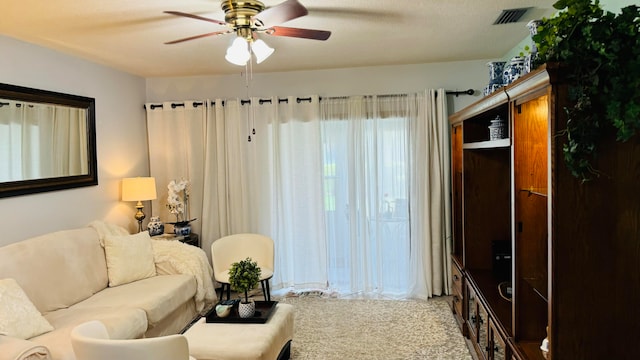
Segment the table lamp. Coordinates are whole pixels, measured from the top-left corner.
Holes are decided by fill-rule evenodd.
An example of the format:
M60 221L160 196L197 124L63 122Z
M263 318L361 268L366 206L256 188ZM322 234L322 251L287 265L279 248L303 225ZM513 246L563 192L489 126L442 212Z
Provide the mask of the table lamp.
M137 211L134 218L138 221L138 228L139 232L143 232L142 223L146 216L143 211L142 201L152 200L157 199L155 179L154 177L137 177L133 178L124 178L122 181L122 201L137 201L136 207Z

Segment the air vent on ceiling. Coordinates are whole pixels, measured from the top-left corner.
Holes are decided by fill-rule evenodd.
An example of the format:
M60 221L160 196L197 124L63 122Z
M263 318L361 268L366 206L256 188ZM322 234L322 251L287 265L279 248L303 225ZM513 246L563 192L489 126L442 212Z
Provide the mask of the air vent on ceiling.
M512 9L504 10L502 12L494 22L493 25L502 24L515 23L526 13L529 8L520 8L516 9Z

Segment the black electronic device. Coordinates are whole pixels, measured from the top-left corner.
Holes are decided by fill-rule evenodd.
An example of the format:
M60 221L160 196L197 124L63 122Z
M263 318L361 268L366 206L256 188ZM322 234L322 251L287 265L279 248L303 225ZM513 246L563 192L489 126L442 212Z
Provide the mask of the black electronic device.
M511 281L512 277L512 264L511 241L492 241L492 267L493 273L496 278L501 281Z

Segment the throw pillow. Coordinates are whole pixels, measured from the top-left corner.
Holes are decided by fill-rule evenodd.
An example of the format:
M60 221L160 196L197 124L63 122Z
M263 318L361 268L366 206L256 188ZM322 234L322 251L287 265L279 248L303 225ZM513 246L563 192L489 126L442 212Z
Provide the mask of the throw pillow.
M144 231L137 234L120 236L107 235L104 240L106 261L107 265L107 272L109 280L109 286L116 286L151 277L156 275L154 257L152 248L151 239L148 232Z
M33 337L53 330L51 325L41 314L36 308L19 285L14 279L9 278L5 279L0 279L0 315L0 333L5 333L9 336L25 340Z

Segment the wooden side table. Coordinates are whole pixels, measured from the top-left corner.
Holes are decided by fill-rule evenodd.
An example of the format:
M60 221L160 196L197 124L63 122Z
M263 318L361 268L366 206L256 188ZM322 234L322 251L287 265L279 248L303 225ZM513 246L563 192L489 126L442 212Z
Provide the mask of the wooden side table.
M172 241L179 241L192 246L201 247L200 239L198 234L192 233L188 235L184 236L181 235L179 236L169 233L164 234L152 237L153 238L158 238L163 240Z

